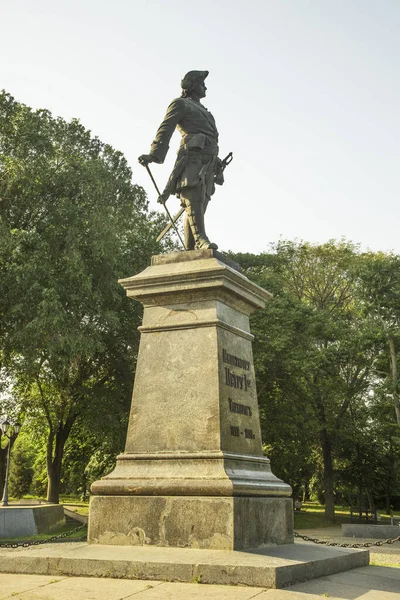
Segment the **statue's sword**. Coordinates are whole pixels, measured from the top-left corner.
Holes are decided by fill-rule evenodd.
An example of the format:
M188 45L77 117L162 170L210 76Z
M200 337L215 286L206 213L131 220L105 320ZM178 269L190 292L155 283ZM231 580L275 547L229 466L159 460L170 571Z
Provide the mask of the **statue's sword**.
M168 230L172 227L173 227L184 249L186 251L186 247L177 228L175 221L176 219L177 221L176 216L173 218L165 203L165 202L162 203L170 221L168 225ZM159 197L161 196L161 193L157 185L148 165L145 165L148 173L152 181L157 192ZM158 236L157 240L158 242L161 238L162 237ZM183 213L184 209L182 209Z
M175 227L176 222L178 221L181 216L185 211L185 207L183 207L171 218L171 222L167 224L165 228L161 232L158 236L156 240L158 242L170 231L171 227ZM225 168L233 159L233 155L231 151L221 162L221 168L223 172Z
M181 207L181 208L172 218L172 222L168 223L166 226L158 236L156 240L157 242L161 240L169 231L174 224L178 221L181 216L185 211L185 207Z

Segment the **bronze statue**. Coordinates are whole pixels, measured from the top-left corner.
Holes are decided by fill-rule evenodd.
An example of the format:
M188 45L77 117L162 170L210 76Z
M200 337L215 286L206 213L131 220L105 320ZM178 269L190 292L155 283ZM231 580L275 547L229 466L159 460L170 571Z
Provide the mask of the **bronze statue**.
M165 189L157 200L164 205L171 194L177 194L186 212L184 227L186 250L209 248L217 249L217 245L209 240L205 231L204 216L209 201L215 190L215 184L223 185L223 170L232 158L231 154L223 161L218 158L218 133L213 115L199 102L206 94L205 79L208 75L208 71L189 71L181 81L182 93L181 97L174 99L169 106L165 117L158 130L149 154L139 156L139 162L146 168L150 162L163 163L169 148L169 142L176 127L181 134L182 138L175 165Z

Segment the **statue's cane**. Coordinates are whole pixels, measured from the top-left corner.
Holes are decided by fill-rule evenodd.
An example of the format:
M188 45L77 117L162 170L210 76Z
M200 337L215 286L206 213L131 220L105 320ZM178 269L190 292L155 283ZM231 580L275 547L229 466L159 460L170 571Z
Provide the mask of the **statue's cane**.
M186 247L183 241L174 221L165 203L166 202L162 202L169 219L170 219L171 225L174 229L184 249L186 251ZM148 165L144 165L152 181L157 192L159 197L161 196L161 193L157 185Z

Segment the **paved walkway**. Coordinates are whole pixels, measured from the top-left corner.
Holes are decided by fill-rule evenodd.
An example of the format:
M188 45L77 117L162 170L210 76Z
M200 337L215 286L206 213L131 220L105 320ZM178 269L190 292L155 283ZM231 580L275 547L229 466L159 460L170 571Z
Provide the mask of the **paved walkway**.
M400 568L392 568L371 566L357 569L351 571L317 579L281 590L264 590L259 588L206 585L199 584L120 580L101 578L56 577L52 576L0 574L0 600L72 600L236 600L320 600L325 597L335 600L400 600Z
M400 600L400 543L370 548L372 566L364 567L341 573L316 579L279 590L267 590L257 587L241 587L199 584L195 583L173 583L162 581L122 580L103 578L73 577L38 575L0 574L0 600L87 600L234 600L320 600L325 597L334 600ZM345 543L364 542L369 540L340 537L340 528L334 527L318 530L301 530L300 533L321 539L340 541Z

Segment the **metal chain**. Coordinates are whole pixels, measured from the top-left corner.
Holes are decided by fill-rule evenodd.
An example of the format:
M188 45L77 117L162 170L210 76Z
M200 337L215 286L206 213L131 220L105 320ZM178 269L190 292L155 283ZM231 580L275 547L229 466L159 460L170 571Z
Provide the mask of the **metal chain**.
M35 545L39 545L56 541L56 540L61 539L68 537L74 533L86 527L86 524L82 524L82 525L61 534L44 539L30 541L18 542L14 542L0 543L0 548L13 548L24 547L24 548Z
M368 548L374 546L380 547L386 544L390 545L400 541L400 535L395 538L389 538L385 540L379 540L376 542L371 542L351 544L347 544L336 542L332 542L315 538L314 538L294 532L294 537L303 539L305 541L312 542L316 544L334 547L361 548ZM66 538L74 533L83 529L87 524L82 524L76 528L64 533L46 539L21 542L17 543L13 542L4 543L0 543L0 548L9 548L28 547L34 545L39 545L56 541L56 540Z
M379 540L376 542L368 542L364 543L348 544L336 542L332 542L318 539L314 538L294 532L294 536L302 539L305 541L313 542L314 543L328 546L332 546L348 548L368 548L374 546L382 546L385 544L393 544L398 541L400 541L400 536L393 538L389 538L385 540Z

